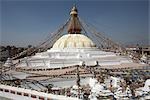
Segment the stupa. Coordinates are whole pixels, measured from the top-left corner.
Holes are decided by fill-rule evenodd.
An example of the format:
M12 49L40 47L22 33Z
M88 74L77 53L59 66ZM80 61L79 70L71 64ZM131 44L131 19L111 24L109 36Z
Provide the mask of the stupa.
M102 67L106 67L110 68L115 67L127 67L140 65L138 63L134 63L129 57L125 56L120 56L116 54L113 52L107 52L100 50L90 38L91 37L85 36L87 35L82 34L82 27L78 17L78 11L75 5L73 7L70 13L70 19L69 24L67 30L68 33L59 38L53 45L51 49L50 49L45 52L37 53L33 56L28 57L21 59L19 65L18 63L17 67L28 68L42 69L53 68L59 68L77 65L81 65L83 64L89 66L93 66L98 65Z

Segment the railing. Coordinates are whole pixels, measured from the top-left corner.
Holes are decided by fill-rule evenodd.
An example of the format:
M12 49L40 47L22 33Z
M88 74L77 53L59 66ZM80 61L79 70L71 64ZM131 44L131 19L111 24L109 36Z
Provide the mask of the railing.
M39 91L32 90L21 88L15 87L4 85L0 85L0 94L2 93L1 97L2 95L3 97L5 93L7 94L14 95L17 97L19 96L20 99L27 98L29 99L27 100L34 100L32 99L39 100L54 100L52 99L59 100L79 100L76 98L68 97L60 95L55 95L42 92L37 92ZM7 98L15 99L13 97L15 96L11 97L9 97L9 95L7 95L6 99ZM17 100L19 100L18 98Z

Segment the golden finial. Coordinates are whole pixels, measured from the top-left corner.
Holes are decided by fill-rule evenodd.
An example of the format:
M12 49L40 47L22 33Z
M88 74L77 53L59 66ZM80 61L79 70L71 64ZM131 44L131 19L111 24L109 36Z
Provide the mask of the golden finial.
M70 14L71 15L77 15L78 13L78 11L75 4L73 5L75 6L73 6L71 11Z

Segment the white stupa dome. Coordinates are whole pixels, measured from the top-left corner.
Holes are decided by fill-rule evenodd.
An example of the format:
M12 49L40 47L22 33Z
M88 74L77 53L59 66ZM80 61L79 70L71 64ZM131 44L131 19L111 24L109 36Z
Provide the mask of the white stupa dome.
M81 35L82 28L80 27L82 27L79 21L78 16L78 12L76 7L74 6L71 11L70 13L71 17L69 22L67 32L68 30L68 34L64 35L61 37L54 43L53 48L54 49L59 49L74 48L92 48L96 46L92 41L91 39L86 36L82 34Z
M54 49L58 49L71 48L94 48L95 46L95 45L92 41L91 39L90 39L86 36L82 34L67 34L63 36L56 41L53 46Z

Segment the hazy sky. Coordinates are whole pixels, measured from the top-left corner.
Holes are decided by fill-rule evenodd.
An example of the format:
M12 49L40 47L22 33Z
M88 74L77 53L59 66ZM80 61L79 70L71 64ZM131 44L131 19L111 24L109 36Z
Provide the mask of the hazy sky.
M34 45L38 44L41 40L45 39L48 34L55 31L59 27L69 18L69 13L74 3L76 4L78 9L79 15L85 22L90 23L95 26L98 31L103 32L108 36L115 40L116 41L126 44L138 44L136 43L143 44L148 44L150 36L149 34L150 34L148 30L148 14L149 4L148 0L0 0L1 6L0 10L1 10L0 16L1 40L0 40L2 45L7 45L26 46L30 44Z

